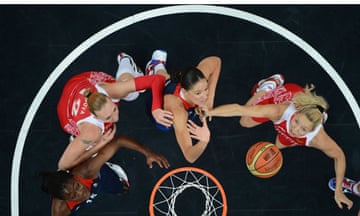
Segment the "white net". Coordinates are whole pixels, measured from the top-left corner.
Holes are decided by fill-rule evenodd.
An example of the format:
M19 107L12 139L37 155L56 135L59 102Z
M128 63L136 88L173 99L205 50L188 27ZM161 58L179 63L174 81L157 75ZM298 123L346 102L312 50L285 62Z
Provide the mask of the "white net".
M225 194L221 185L215 178L205 171L196 168L196 169L183 168L176 172L172 172L171 175L165 175L158 183L158 187L155 186L151 199L152 206L154 214L152 215L157 215L178 216L175 206L178 196L186 190L191 189L196 190L205 197L205 202L202 208L201 216L210 216L225 215L223 211L226 211L226 199ZM188 197L188 199L194 199L194 197Z

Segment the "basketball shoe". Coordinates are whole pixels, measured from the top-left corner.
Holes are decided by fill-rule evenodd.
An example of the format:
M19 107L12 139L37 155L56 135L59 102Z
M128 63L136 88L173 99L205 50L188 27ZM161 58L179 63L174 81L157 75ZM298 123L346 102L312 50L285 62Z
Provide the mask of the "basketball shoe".
M124 59L129 59L130 65L132 68L131 74L135 77L142 76L144 75L143 71L138 67L131 56L123 52L122 52L118 54L117 59L118 64L120 65L120 62ZM120 71L118 70L116 74L116 79L119 79L117 78L124 72L120 70Z
M105 163L105 164L116 173L119 177L120 181L122 181L124 183L129 187L130 186L126 172L124 171L122 167L116 164L108 162Z
M151 75L155 74L155 67L160 64L166 65L167 56L167 52L163 50L156 50L152 53L152 57L151 60L147 63L145 71L145 75Z
M265 79L260 80L253 88L251 93L253 95L260 90L271 91L284 84L284 78L282 74L275 74Z
M357 182L351 179L344 177L344 179L342 185L342 189L344 193L354 194L356 193L353 193L353 188L354 186ZM331 190L335 191L336 185L336 178L333 178L329 180L328 185Z

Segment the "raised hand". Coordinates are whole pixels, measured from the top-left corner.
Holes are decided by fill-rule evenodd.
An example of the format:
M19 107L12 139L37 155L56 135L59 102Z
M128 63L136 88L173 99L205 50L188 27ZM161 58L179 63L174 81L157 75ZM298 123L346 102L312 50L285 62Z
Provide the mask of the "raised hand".
M151 168L153 167L153 163L157 163L161 168L166 168L166 169L170 167L170 165L167 159L162 155L152 151L153 150L148 150L146 154L146 163L148 164L149 168Z

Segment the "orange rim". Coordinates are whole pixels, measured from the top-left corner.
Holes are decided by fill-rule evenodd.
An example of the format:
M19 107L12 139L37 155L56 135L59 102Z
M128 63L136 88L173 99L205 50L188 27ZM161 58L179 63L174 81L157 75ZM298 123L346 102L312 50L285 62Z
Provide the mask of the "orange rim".
M222 216L226 216L227 212L227 203L225 191L220 183L213 175L206 171L199 168L193 167L181 167L170 171L160 178L153 188L152 192L151 193L149 204L149 210L150 216L155 216L154 207L153 209L154 199L157 191L160 185L169 177L177 173L185 172L188 171L192 171L203 174L213 181L213 182L218 188L221 194L221 195L223 206Z

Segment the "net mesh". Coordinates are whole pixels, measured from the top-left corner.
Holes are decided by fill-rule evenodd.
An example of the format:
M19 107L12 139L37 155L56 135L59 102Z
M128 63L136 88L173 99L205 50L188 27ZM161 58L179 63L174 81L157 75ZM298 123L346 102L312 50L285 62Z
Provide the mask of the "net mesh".
M166 178L164 180L158 187L156 191L152 205L157 215L178 216L175 210L175 204L177 199L179 195L189 188L196 189L204 195L205 199L205 204L203 208L202 216L216 215L223 215L224 201L225 200L224 193L221 193L219 187L222 189L218 182L214 182L213 179L208 176L208 173L201 173L195 170L182 170L182 171L174 173Z

